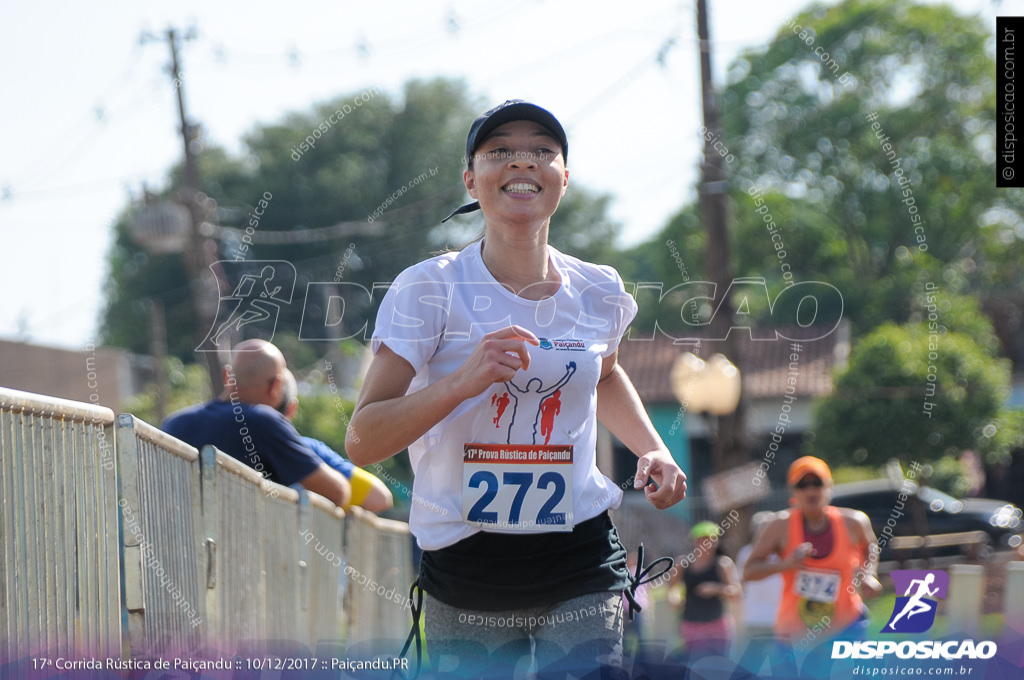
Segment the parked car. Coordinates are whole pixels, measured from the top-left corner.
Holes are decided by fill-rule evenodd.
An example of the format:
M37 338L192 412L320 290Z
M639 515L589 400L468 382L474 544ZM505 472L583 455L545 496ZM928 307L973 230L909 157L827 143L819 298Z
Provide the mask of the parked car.
M880 560L900 560L961 555L978 560L985 560L993 550L1014 549L1021 545L1021 533L1024 528L1021 509L1012 504L997 500L975 498L959 500L936 489L919 485L909 480L898 483L887 479L836 485L834 489L832 505L860 510L868 516L882 549Z

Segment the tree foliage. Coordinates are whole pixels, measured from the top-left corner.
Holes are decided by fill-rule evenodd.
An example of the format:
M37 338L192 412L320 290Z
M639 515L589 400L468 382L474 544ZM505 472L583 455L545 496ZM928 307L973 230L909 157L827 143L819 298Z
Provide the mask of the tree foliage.
M861 339L851 354L848 368L836 378L833 393L821 401L816 411L814 433L807 445L810 452L850 464L880 465L893 458L905 461L931 462L963 450L998 446L1002 441L992 441L992 425L1009 390L1008 360L993 359L982 343L993 334L973 300L960 299L944 307L960 310L947 318L948 326L928 320L904 325L884 324ZM973 328L981 331L982 344L967 332ZM1002 435L1004 440L1012 435L1009 421Z
M158 406L158 389L155 383L148 384L146 389L128 399L124 406L124 411L131 414L137 418L157 427L161 425L163 418L178 410L209 400L211 396L209 381L206 372L200 365L194 364L187 365L175 357L168 357L165 363L168 391L165 397L164 412L161 418Z
M225 235L218 243L217 259L286 260L294 264L298 274L296 304L281 308L280 330L297 333L307 281L334 281L342 255L352 246L344 275L346 281L390 280L397 270L430 252L440 215L460 198L461 146L453 131L466 129L476 106L459 81L409 82L401 102L380 91L346 94L303 113L293 113L278 123L258 126L243 139L243 151L237 158L216 147L200 152L199 163L204 191L216 202L215 221L223 227L256 227L255 246L242 254L238 233ZM116 228L103 330L106 342L144 353L149 345L145 315L146 297L162 299L167 315L169 352L185 361L194 361L194 321L186 276L179 255L149 255L131 239L129 228L138 206L130 206ZM280 244L259 244L259 234L323 228L343 222L364 222L367 227L375 214L377 229L329 240ZM180 185L181 167L173 169L165 199ZM267 206L255 214L261 198Z
M400 100L378 90L347 94L271 124L256 126L242 141L243 151L236 157L217 147L206 148L199 157L203 189L216 203L215 220L222 226L243 229L256 219L256 245L243 253L239 231L224 233L218 244L217 259L284 260L294 264L298 277L293 304L281 307L276 333L298 335L307 283L341 281L372 289L374 282L390 282L402 269L446 247L461 247L480 232L480 218L457 218L442 226L439 221L467 197L462 179L465 136L473 117L486 107L458 80L409 81ZM102 329L105 342L141 353L149 351L148 299L160 299L166 309L169 353L185 361L195 361L194 317L187 280L180 255L150 255L131 239L130 228L137 206L130 206L116 225L116 241L109 256L110 270ZM605 216L609 198L572 185L552 222L551 242L568 253L608 262L619 226ZM362 224L359 232L329 240L288 244L261 244L257 235L269 232L296 232L327 227L344 222ZM373 316L378 301L352 300L345 311L349 334ZM175 168L165 198L181 183L182 168ZM324 313L317 298L307 313ZM262 198L266 203L257 219L255 208ZM323 353L330 343L312 343Z
M729 183L731 238L736 276L764 277L773 296L787 284L786 269L796 281L825 281L837 287L843 295L844 316L852 321L855 335L865 333L885 322L907 322L913 310L915 290L928 281L942 285L952 294L988 295L993 291L1019 291L1024 283L1024 195L995 188L993 37L980 19L962 16L946 5L916 5L908 0L847 0L831 8L815 3L780 29L767 49L747 51L731 64L721 102L724 129L720 138L732 157L724 164ZM667 242L674 241L694 280L703 272L704 226L695 204L684 206L656 239L631 253L646 271L663 275L666 287L682 279Z
M984 426L978 448L986 463L992 464L999 463L1006 464L1010 462L1014 453L1024 452L1024 410L1004 407Z

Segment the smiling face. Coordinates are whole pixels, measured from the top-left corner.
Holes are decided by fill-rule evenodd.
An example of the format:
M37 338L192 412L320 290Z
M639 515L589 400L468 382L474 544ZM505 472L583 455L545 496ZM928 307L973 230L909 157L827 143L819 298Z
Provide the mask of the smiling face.
M471 168L464 172L464 181L470 196L479 201L481 208L486 216L515 222L529 222L546 221L554 213L568 185L568 174L558 141L540 124L530 121L514 121L500 126L477 147Z

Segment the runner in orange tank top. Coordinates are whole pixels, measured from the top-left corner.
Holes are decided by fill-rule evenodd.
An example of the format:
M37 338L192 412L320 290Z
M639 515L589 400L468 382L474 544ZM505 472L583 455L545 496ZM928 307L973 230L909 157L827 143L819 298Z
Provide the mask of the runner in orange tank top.
M881 594L882 588L875 575L876 561L870 557L876 540L867 516L862 512L830 505L833 482L829 466L821 459L806 456L793 463L786 477L796 501L791 509L779 513L766 528L755 545L743 570L744 580L757 580L782 572L784 588L774 629L780 640L798 647L836 637L866 621L866 610L857 589L859 585L867 598ZM779 562L769 562L768 557L774 553L781 558Z

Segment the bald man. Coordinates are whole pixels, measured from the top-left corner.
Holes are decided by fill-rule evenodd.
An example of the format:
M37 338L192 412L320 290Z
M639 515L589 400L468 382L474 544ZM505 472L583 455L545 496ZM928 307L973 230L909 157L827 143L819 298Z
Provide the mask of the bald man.
M276 346L263 340L252 339L241 342L233 348L231 362L223 371L224 389L217 399L176 412L164 420L161 430L197 448L212 445L258 471L267 479L285 485L300 484L308 490L322 495L341 507L347 507L351 498L351 487L345 477L325 464L310 448L287 419L276 408L283 400L286 365L284 357Z

